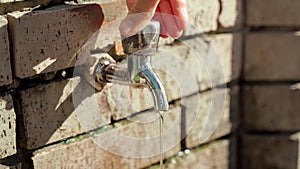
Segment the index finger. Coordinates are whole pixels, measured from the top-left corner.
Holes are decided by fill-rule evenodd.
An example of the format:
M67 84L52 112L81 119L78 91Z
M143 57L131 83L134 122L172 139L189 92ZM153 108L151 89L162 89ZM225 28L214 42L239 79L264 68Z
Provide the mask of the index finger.
M132 8L134 5L136 1L137 0L126 0L126 5L127 3L128 10Z
M187 22L188 19L187 4L186 0L169 0L170 3L172 7L173 14L179 18L175 18L176 22L177 25L179 29L185 29Z

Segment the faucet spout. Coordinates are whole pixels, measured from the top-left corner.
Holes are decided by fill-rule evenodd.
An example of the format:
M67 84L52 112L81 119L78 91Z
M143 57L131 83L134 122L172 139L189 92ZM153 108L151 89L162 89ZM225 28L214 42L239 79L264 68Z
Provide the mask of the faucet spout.
M168 106L168 101L166 95L165 90L159 78L153 70L150 65L145 65L145 68L140 72L140 76L144 78L145 78L147 87L149 88L153 97L154 106L155 110L160 111L167 111L169 107Z
M132 54L128 56L128 70L132 85L133 84L143 83L145 80L144 84L145 83L148 89L150 89L151 93L153 97L154 107L157 111L164 111L168 110L168 102L165 90L160 79L157 74L156 74L152 68L151 61L151 56L145 55L144 56L145 52L142 54Z

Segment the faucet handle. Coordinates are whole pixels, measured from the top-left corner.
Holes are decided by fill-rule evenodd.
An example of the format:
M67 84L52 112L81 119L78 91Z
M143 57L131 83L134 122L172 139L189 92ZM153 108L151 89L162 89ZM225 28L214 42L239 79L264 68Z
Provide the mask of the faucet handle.
M123 39L122 42L124 53L129 55L133 54L138 55L146 55L151 56L155 55L157 51L160 34L160 24L158 21L152 20L145 26L145 28L136 34L130 37L126 38Z

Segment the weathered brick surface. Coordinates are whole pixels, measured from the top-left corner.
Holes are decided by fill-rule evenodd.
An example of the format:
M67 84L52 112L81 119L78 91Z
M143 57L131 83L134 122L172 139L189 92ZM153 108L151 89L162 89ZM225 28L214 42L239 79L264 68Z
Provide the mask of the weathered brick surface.
M243 115L243 124L246 128L251 130L276 131L295 131L300 130L300 122L299 124L300 115L299 111L300 107L299 103L300 99L300 95L299 84L298 88L292 86L286 85L279 85L275 86L249 86L243 87L243 102L244 106Z
M1 60L0 67L0 86L5 85L12 83L12 77L10 61L9 41L8 34L8 30L7 26L8 22L5 17L1 16L0 17L0 56Z
M242 0L221 0L220 2L219 0L222 9L221 9L218 19L219 24L223 27L221 28L240 28L242 24Z
M220 7L220 5L218 0L209 0L211 1L205 0L189 0L188 3L188 8L189 18L188 22L189 24L184 34L187 35L191 35L203 32L207 32L216 30L218 25L218 21L217 23Z
M26 138L25 147L30 149L39 147L59 140L64 139L101 126L110 122L110 117L109 112L105 109L107 108L106 97L103 93L96 93L92 87L83 81L81 83L79 78L73 78L73 79L57 81L46 85L41 85L21 91L22 107Z
M257 169L259 168L263 169L267 168L286 169L295 169L299 168L299 154L300 156L299 149L299 134L293 135L244 135L242 141L241 147L242 151L242 158L241 160L242 164L241 168L253 169Z
M201 33L206 32L216 31L217 29L232 28L240 28L242 24L242 0L215 0L211 1L203 0L188 0L188 9L189 17L187 29L185 30L184 35L192 35Z
M189 169L199 168L204 169L229 169L230 167L230 156L236 155L231 151L230 140L218 140L220 141L213 142L207 145L193 149L187 154L185 154L180 158L173 158L170 163L165 164L165 168L168 169L178 169L182 168Z
M276 81L285 80L300 80L300 57L298 57L300 50L298 45L300 41L300 39L296 32L290 32L288 33L266 33L264 34L260 33L256 33L247 35L246 40L244 74L244 79L249 80L278 80Z
M117 124L115 128L88 138L77 140L75 142L63 145L63 144L52 146L35 152L33 158L34 168L41 168L103 168L107 169L120 168L142 168L159 161L160 156L152 156L145 158L138 158L122 157L110 152L126 155L133 157L137 155L150 154L156 155L159 150L159 126L158 119L155 120L144 123L138 123L138 121L127 124ZM172 109L164 115L164 125L165 129L162 136L163 140L163 148L167 147L172 148L165 155L166 158L176 154L180 149L180 144L176 144L180 139L180 108L178 107ZM171 132L166 131L172 128ZM150 117L147 113L145 117ZM149 112L153 115L154 112ZM110 151L105 151L104 148Z
M93 45L101 48L104 46L108 45L107 40L102 42L102 44L94 44L97 42L93 39L89 39L100 27L118 16L122 16L127 12L123 1L118 1L101 6L99 5L69 5L57 6L44 10L39 10L32 12L16 12L9 14L10 30L13 37L14 53L16 68L16 75L21 78L32 76L37 74L50 72L74 66L79 52L87 41ZM106 30L103 32L97 32L103 35L102 39L112 39L118 35L113 31L108 34ZM118 12L113 13L109 12L117 7L119 8ZM110 28L111 32L114 28Z
M194 107L187 107L185 114L186 121L185 123L187 135L186 140L186 146L189 148L195 147L206 142L211 141L215 139L226 135L230 133L236 126L236 117L238 112L237 103L238 92L238 88L234 88L232 89L216 89L213 91L206 92L192 98L198 97L199 101Z
M0 145L0 159L14 154L16 153L16 118L13 105L12 97L10 95L6 95L4 96L0 96Z
M192 76L198 85L198 90L203 90L223 84L239 78L239 73L241 69L241 53L240 46L241 38L240 34L220 34L210 36L204 39L202 38L193 38L193 39L184 41L179 45L170 46L168 45L160 47L161 53L157 55L157 59L153 59L153 66L160 68L170 74L174 78L178 77L180 82L185 80L181 79ZM195 89L186 89L187 93L183 93L183 95L192 94L189 92L195 92ZM169 82L164 86L175 86ZM176 95L176 92L172 91L169 95ZM163 74L160 78L164 79ZM186 88L192 85L188 84Z
M240 77L241 68L242 64L241 60L242 56L242 39L241 34L237 33L232 33L234 34L221 34L213 35L209 36L210 42L210 43L218 57L223 69L226 83L239 79ZM217 76L212 73L211 72L211 76ZM216 66L216 71L219 67Z
M249 26L300 26L300 18L298 17L300 13L299 8L300 10L300 2L297 0L288 0L284 1L280 0L272 0L266 1L256 0L253 0L249 1L245 1L247 9L247 12L246 17L247 15L246 21Z

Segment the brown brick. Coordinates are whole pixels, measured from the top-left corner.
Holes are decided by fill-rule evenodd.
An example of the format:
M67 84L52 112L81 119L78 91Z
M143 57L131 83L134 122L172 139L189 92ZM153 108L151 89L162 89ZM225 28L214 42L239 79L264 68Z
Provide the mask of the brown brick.
M29 149L36 148L63 139L94 129L110 122L110 115L107 109L106 96L102 93L95 93L95 90L88 84L83 81L79 82L79 77L67 80L63 80L44 85L41 85L21 91L22 106L23 112L26 138L25 147Z
M215 0L211 1L203 0L188 0L188 9L189 17L187 29L185 30L184 35L193 35L205 32L209 32L214 31L221 28L237 28L241 27L242 23L242 0Z
M300 107L299 103L300 99L300 92L299 87L286 85L280 85L276 86L251 86L243 87L243 101L244 107L243 114L243 123L247 129L253 130L274 131L295 131L300 130L300 122L299 124L300 115L299 111Z
M299 134L293 135L244 135L242 141L241 150L242 148L242 158L241 160L242 164L242 168L252 169L265 168L288 169L294 169L299 168Z
M138 123L138 121L122 124L121 123L117 124L115 128L99 134L87 138L76 140L72 143L55 145L39 150L34 153L33 159L34 167L39 168L103 168L107 169L112 168L142 168L159 161L160 156L155 153L159 152L159 144L158 140L159 132L158 118L157 120L145 123ZM165 113L164 118L165 131L162 137L163 139L163 146L171 148L164 156L167 158L175 154L180 150L180 144L175 144L180 142L180 107L172 109L167 113ZM158 156L152 156L145 158L134 158L119 156L112 153L119 153L120 155L124 154L133 157L138 154L156 155ZM156 112L149 112L141 116L147 117ZM140 140L134 141L134 138ZM155 136L155 140L151 139Z
M112 116L114 120L119 120L127 117L134 113L149 109L153 107L153 99L149 89L140 89L123 85L116 84L112 84L109 88L105 88L102 92L105 92L105 94L108 106Z
M235 127L237 121L231 121L234 120L238 120L234 117L237 116L238 106L237 98L238 96L238 88L230 89L216 89L203 93L198 96L192 97L200 102L194 101L195 107L190 106L186 108L185 115L186 121L185 123L187 135L186 140L186 146L189 148L195 147L201 144L211 141L215 139L226 135L230 133Z
M242 24L242 0L221 0L221 9L218 20L219 23L222 28L240 28Z
M241 69L241 38L240 34L220 34L208 36L206 39L200 38L196 38L189 40L183 41L182 44L170 46L171 45L161 46L160 48L162 52L157 56L157 59L153 58L153 66L160 68L168 73L170 76L183 78L187 76L194 76L194 79L198 85L198 90L205 90L231 81L239 78L239 73ZM192 93L190 92L195 92L195 89L188 89L187 93L183 93L184 96ZM167 81L166 88L173 86L175 82L171 82ZM176 92L172 91L169 95L176 95ZM178 79L182 82L186 82L187 80ZM189 72L182 70L189 69ZM162 74L161 77L164 81L164 77ZM178 99L178 96L174 97Z
M12 97L10 95L0 96L0 138L1 142L0 143L0 159L12 155L16 153L16 118L14 110Z
M297 0L288 0L284 1L280 0L270 0L266 1L256 0L252 0L250 1L244 1L246 2L247 12L246 17L247 15L246 21L249 26L290 26L288 27L295 26L300 26L300 18L298 17L300 13L299 8L300 10L300 2Z
M187 152L189 153L184 154L180 157L173 158L169 160L171 162L166 163L165 166L166 169L177 169L181 168L190 169L198 168L205 169L229 169L230 167L230 156L234 155L236 154L232 154L231 149L230 140L221 140L214 142L210 143L207 145L196 148L189 151Z
M74 66L78 57L85 54L84 51L91 45L95 48L102 48L110 43L112 43L115 38L121 36L116 31L117 27L111 27L107 23L116 18L122 16L127 12L123 1L116 1L109 4L102 5L102 6L94 4L84 5L67 5L57 6L43 10L37 10L33 12L16 12L9 14L10 30L13 37L14 53L16 68L16 75L21 78L32 76L37 74L50 72ZM90 38L100 27L104 27L97 33L102 38L97 43L95 39ZM111 9L115 9L117 6L120 10L116 12L111 12ZM84 46L83 54L79 53ZM90 45L82 46L86 43Z
M186 30L185 31L184 35L191 35L203 32L215 31L217 29L218 23L217 23L220 7L219 1L217 0L189 0L188 3L188 10L189 18L188 22L189 24Z
M0 86L5 85L12 83L12 77L10 61L9 41L8 34L8 30L7 26L8 22L5 17L1 16L0 17L0 54L1 58L0 69Z
M222 34L210 35L209 37L209 41L216 54L219 59L224 71L225 81L227 83L231 82L231 81L239 79L240 77L241 68L242 64L241 60L242 56L242 39L241 34L237 33L232 33L234 34ZM218 76L211 73L212 75L210 76ZM216 71L219 67L216 66ZM219 85L221 84L220 82Z
M300 39L296 32L291 33L272 33L260 34L262 33L249 34L246 39L246 49L244 71L244 75L243 75L246 80L266 80L270 81L274 80L278 81L283 80L300 80L300 57L298 57L300 50L298 46Z

